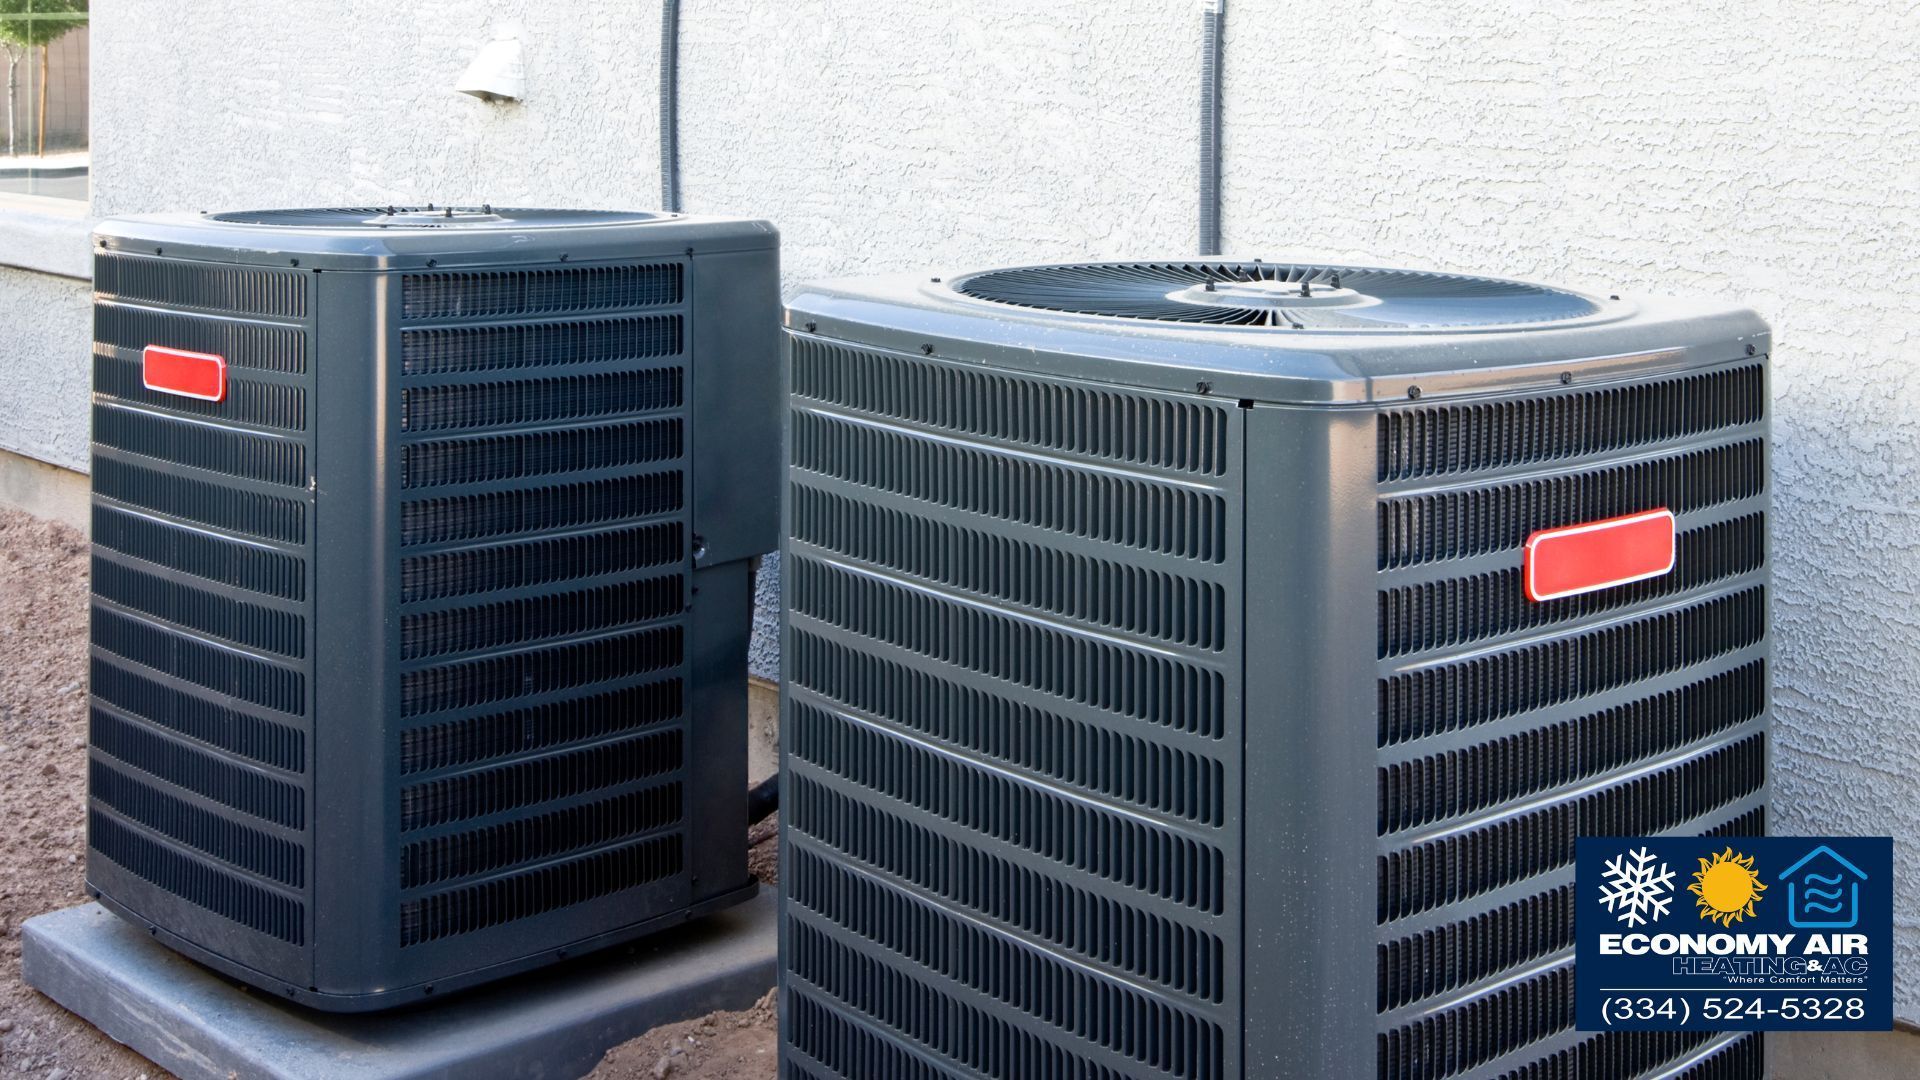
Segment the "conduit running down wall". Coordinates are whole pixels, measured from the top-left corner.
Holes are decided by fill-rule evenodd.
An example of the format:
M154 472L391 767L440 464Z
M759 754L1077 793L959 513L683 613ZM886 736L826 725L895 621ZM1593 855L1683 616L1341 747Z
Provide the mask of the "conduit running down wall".
M679 62L679 0L662 0L662 15L660 49L659 128L659 147L661 190L661 209L672 212L681 211L678 132Z
M1201 89L1198 253L1204 256L1221 254L1221 165L1223 64L1222 53L1226 0L1202 0L1203 50Z

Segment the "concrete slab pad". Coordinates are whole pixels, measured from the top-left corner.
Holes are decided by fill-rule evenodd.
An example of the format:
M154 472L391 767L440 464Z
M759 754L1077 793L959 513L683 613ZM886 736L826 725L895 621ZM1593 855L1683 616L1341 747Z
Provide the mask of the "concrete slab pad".
M745 1008L773 985L776 961L776 900L766 889L748 903L674 930L424 1006L374 1015L331 1015L294 1007L228 980L174 953L95 903L31 918L21 926L23 974L27 983L184 1080L270 1077L291 1080L417 1080L478 1077L571 1080L590 1071L607 1049L660 1025L718 1010Z

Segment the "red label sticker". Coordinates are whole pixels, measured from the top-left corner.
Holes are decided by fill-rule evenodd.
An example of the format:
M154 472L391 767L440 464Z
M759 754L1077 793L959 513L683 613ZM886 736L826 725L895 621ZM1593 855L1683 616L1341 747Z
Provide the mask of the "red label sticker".
M222 356L150 345L143 351L143 384L150 390L215 402L223 400L227 391L226 362Z
M1672 570L1675 560L1675 520L1671 510L1665 508L1588 523L1535 532L1526 540L1524 577L1527 596L1534 601L1545 601L1578 595L1664 575Z

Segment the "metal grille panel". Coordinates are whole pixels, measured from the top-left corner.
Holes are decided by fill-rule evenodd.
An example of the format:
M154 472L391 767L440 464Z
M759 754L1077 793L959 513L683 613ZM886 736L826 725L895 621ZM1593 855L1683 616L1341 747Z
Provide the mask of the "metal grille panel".
M485 932L508 935L517 920L619 893L685 880L686 624L692 550L687 526L684 267L665 263L548 271L412 274L403 278L398 513L403 571L396 649L401 670L400 826L405 844L396 871L402 948ZM551 315L607 310L604 319L552 322Z
M597 365L676 355L683 349L683 320L673 316L648 316L612 320L407 330L402 333L402 371L409 375L481 371L562 365Z
M1231 677L1240 657L1238 488L1218 481L1240 454L1238 412L1212 404L990 374L935 361L802 340L794 344L788 596L785 820L790 1074L802 1056L819 1075L979 1075L1036 1077L1219 1076L1238 1069L1239 969L1222 936L1238 921L1237 839L1239 703Z
M1765 416L1765 369L1758 363L1719 371L1544 397L1519 398L1478 404L1383 411L1379 418L1379 481L1386 482L1450 475L1577 458L1691 437L1757 422Z
M1576 836L1764 831L1766 686L1765 367L1746 365L1631 385L1470 405L1386 409L1379 418L1378 775L1378 1075L1384 1080L1434 1080L1482 1072L1514 1080L1637 1075L1686 1065L1715 1035L1572 1035L1572 854ZM1676 568L1667 576L1564 600L1534 603L1523 594L1519 547L1532 531L1661 506L1677 512ZM1686 1076L1759 1076L1751 1039L1714 1047Z
M205 265L119 254L100 254L94 260L94 285L96 293L108 299L247 316L300 321L307 316L309 305L309 275L294 270Z
M684 264L676 261L635 265L526 270L409 274L404 281L402 308L406 320L467 319L554 314L575 311L666 307L680 304L684 297Z
M1038 379L934 365L903 365L885 355L801 338L792 345L792 377L794 393L838 408L1021 449L1035 448L1094 461L1118 462L1218 476L1227 472L1228 411L1215 405L1172 401Z
M232 940L273 942L247 946L255 962L290 980L307 980L287 949L309 939L311 815L307 774L312 708L310 561L312 443L306 433L310 342L308 277L296 271L201 265L104 253L95 262L91 719L89 878L123 892L146 887L207 918ZM227 401L207 402L151 391L142 385L141 354L149 344L221 354L231 370Z
M95 311L95 352L105 356L138 357L147 345L164 342L175 348L220 355L232 369L301 375L307 371L307 336L301 328L126 305L103 298Z
M1382 500L1380 511L1380 565L1382 570L1515 549L1534 531L1622 515L1650 507L1668 507L1678 515L1759 496L1765 485L1765 445L1759 438L1681 454L1574 473L1558 473L1505 484Z

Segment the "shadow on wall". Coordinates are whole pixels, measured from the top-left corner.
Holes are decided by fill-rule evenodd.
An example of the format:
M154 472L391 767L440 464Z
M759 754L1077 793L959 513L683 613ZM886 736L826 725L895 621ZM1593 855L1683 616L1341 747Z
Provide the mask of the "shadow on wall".
M1920 621L1920 514L1911 494L1920 487L1920 432L1909 419L1920 405L1860 396L1818 375L1845 358L1796 354L1792 332L1782 333L1776 320L1774 511L1774 815L1768 830L1779 834L1920 836L1920 769L1912 703L1920 697L1920 667L1913 654ZM1895 843L1896 1017L1920 1018L1920 849Z

